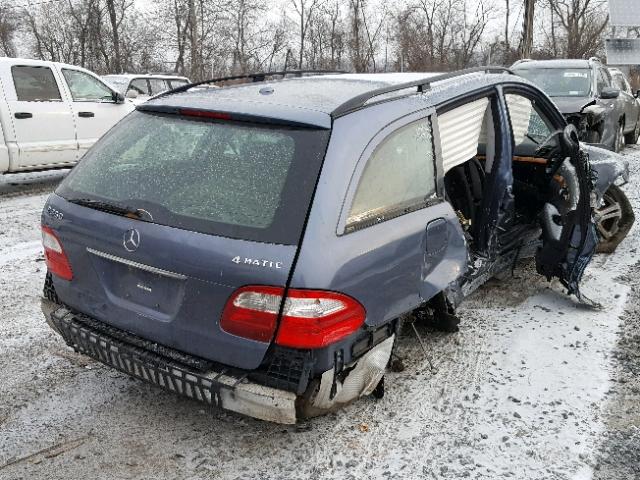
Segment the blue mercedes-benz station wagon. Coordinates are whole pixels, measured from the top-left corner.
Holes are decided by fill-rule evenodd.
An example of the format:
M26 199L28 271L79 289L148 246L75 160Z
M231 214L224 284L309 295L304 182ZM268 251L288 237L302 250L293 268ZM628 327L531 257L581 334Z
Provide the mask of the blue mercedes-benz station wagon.
M581 302L579 283L598 243L597 210L609 186L627 178L626 164L612 152L583 144L548 97L529 82L501 68L480 68L445 74L382 74L248 75L245 83L210 89L192 83L144 103L97 142L49 198L42 213L42 232L48 271L42 307L48 322L75 350L133 376L194 399L257 418L286 423L331 411L364 395L382 393L383 376L403 322L414 315L443 330L457 330L456 306L482 283L524 257L534 257L539 274L557 279Z

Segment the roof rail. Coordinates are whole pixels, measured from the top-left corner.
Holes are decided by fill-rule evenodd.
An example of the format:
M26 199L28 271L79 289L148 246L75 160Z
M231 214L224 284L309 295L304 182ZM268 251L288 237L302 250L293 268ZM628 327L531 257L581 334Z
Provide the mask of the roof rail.
M414 87L418 87L416 93L421 93L431 88L431 84L469 74L482 72L489 73L503 73L514 74L511 70L505 67L495 66L484 66L459 70L404 83L394 85L377 89L358 95L343 103L333 110L331 114L333 118L337 118L369 106L374 105L381 102L368 104L367 102L376 97L390 93L403 90Z
M284 77L290 75L301 77L304 75L315 74L342 74L347 72L337 70L287 70L283 71L263 72L230 76L229 76L205 80L184 85L162 93L154 98L158 98L187 91L188 90L195 87L204 85L236 80L249 79L250 81L245 83L256 83L266 81L266 77L276 76L280 76Z

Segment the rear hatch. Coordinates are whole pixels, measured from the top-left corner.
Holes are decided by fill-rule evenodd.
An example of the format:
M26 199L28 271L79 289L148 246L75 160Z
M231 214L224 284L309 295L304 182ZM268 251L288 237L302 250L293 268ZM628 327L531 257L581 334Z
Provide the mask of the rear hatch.
M246 285L269 285L285 287L289 278L328 140L329 130L238 122L226 115L190 111L181 113L134 112L95 145L50 198L42 222L52 228L59 239L71 264L73 278L70 282L54 277L54 284L61 301L82 313L160 344L232 366L253 370L260 364L270 343L233 336L220 328L220 319L226 302L235 290Z

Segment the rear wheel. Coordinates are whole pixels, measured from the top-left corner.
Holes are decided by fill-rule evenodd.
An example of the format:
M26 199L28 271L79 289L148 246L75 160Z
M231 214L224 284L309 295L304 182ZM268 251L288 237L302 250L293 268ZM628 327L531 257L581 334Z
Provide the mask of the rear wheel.
M630 202L622 190L617 186L612 184L603 196L600 207L595 210L595 215L596 225L600 241L596 251L600 253L612 253L623 239L625 238L634 222L635 218Z
M640 137L640 118L638 118L635 127L633 131L625 135L625 143L628 145L633 145L637 144L638 140Z

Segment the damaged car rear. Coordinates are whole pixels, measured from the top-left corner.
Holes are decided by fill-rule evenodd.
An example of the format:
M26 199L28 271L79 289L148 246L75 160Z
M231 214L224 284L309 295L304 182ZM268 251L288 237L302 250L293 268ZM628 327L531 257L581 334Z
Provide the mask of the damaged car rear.
M208 404L269 421L291 423L334 410L364 395L384 393L383 376L401 327L408 318L421 318L444 330L457 330L456 306L482 283L525 257L535 257L538 273L558 280L583 303L578 283L598 244L594 212L610 185L625 175L626 165L610 152L586 151L551 101L535 87L503 69L478 69L447 74L324 75L280 79L264 74L246 77L255 82L218 89L181 88L141 105L94 146L48 200L42 215L42 232L48 271L42 308L49 324L77 351L135 377Z

